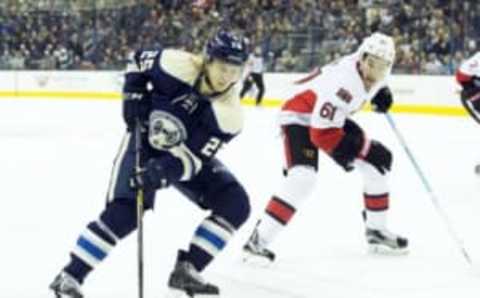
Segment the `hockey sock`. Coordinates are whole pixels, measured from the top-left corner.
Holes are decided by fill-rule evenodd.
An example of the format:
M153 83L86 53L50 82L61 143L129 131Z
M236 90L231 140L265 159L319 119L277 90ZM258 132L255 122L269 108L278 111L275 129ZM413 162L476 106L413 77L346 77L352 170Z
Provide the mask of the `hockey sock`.
M273 196L266 207L265 214L259 222L257 229L259 237L259 244L263 247L265 247L275 239L277 235L288 223L295 213L296 209L288 203L277 197Z
M99 220L89 223L84 231L80 235L74 248L71 253L71 262L63 269L68 273L82 283L86 276L102 261L107 257L109 253L119 241L132 232L136 227L136 205L129 200L117 199L110 203L102 213Z
M389 206L389 197L388 174L382 174L373 166L364 160L356 159L355 162L355 167L362 173L364 184L364 201L366 220L365 224L367 228L379 230L386 229L387 213Z
M235 230L234 227L221 217L215 216L210 216L202 222L195 232L191 242L189 250L186 254L186 258L193 264L198 271L202 271L226 245L229 240L232 236Z
M386 217L389 206L389 194L387 193L373 195L364 193L364 201L366 213L366 224L367 228L378 230L382 230L386 228Z
M94 268L94 267L104 259L115 245L118 239L106 225L100 221L95 222L91 222L87 227L84 232L81 233L71 254L71 261L63 270L68 273L76 279L79 283L83 283L85 278Z
M272 197L267 206L264 215L261 219L257 227L260 245L265 247L273 241L281 230L287 225L294 215L301 203L310 195L314 188L316 180L316 174L314 170L308 167L300 166L296 166L288 170L288 176L284 179L280 190L276 195Z

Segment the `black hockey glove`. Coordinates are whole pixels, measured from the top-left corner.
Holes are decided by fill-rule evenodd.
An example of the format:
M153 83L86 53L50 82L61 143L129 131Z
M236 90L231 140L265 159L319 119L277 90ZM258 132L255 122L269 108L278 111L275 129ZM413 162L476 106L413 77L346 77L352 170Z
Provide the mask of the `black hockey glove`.
M471 102L471 105L475 111L475 112L480 113L480 87L469 87L465 86L462 90L461 93L461 97L462 101L467 102Z
M125 122L127 126L127 131L133 131L135 126L136 120L139 119L143 121L147 119L149 108L149 103L148 96L145 95L145 93L137 92L124 92L123 95L123 117Z
M345 135L333 151L331 155L335 162L341 166L344 170L348 172L354 169L353 162L358 155L362 147L364 138L363 131L353 120L347 119L343 128Z
M463 98L468 99L472 97L476 94L480 92L480 77L476 76L472 76L470 80L466 82L461 83L463 89L461 94Z
M130 186L135 189L141 188L147 191L154 191L161 188L167 187L169 183L168 182L167 174L164 166L161 160L154 158L150 158L144 168L136 170L133 176L130 180Z
M392 155L391 151L382 144L376 140L372 140L371 143L370 148L367 154L364 159L373 166L383 175L389 170L390 172L393 159L393 155Z
M384 87L378 91L376 95L372 98L371 102L372 108L375 112L382 113L387 113L389 110L393 103L393 97L391 92L389 88L388 87Z

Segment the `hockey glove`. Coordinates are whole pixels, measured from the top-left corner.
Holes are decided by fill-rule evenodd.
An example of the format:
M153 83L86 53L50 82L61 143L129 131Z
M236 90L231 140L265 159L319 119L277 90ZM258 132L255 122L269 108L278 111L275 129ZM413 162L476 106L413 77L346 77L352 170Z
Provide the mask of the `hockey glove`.
M462 86L463 90L462 91L462 97L464 96L467 98L469 98L480 92L480 77L476 76L471 76L470 80L459 82Z
M331 154L331 155L335 162L341 166L344 170L348 172L354 169L353 162L358 155L362 147L364 138L362 129L353 121L349 119L347 119L343 128L345 135L339 143L334 149Z
M387 113L391 107L393 102L393 97L391 92L389 88L388 87L384 87L378 91L376 95L372 98L371 103L373 111L380 113Z
M390 150L386 148L383 144L375 140L372 140L370 146L369 150L364 159L366 161L376 168L382 175L391 170L392 160L393 162L393 156Z
M145 166L139 170L135 171L134 175L130 180L130 186L135 189L142 188L146 191L153 191L167 187L172 183L179 181L184 172L184 166L181 160L169 154L158 158L151 158L147 161Z
M147 191L153 191L158 189L163 188L168 186L168 182L166 172L161 160L152 158L147 163L145 167L135 171L133 176L130 181L131 187L135 189L141 188Z
M471 102L471 105L475 111L475 112L480 113L480 87L469 87L465 86L461 92L461 95L462 101L467 102Z
M140 119L142 121L148 118L148 113L149 109L148 98L144 93L138 92L125 92L123 95L123 117L125 122L127 126L127 131L133 131L136 123L136 119Z

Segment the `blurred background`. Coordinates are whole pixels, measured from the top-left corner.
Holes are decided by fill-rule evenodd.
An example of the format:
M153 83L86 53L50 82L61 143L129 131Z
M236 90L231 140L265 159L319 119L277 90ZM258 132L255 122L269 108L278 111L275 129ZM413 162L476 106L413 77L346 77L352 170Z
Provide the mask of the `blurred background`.
M204 41L217 25L243 31L255 47L260 46L268 72L303 72L354 50L364 36L378 29L395 37L397 48L397 60L394 73L451 75L461 61L479 49L480 25L480 1L473 0L289 0L146 0L1 0L0 5L0 69L58 70L119 70L123 68L126 55L132 49L154 47L176 47L200 53Z

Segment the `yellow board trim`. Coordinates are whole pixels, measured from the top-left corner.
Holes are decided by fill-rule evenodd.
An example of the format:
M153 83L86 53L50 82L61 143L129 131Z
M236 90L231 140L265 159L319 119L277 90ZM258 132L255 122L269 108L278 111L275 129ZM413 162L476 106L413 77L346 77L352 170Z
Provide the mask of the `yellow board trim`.
M63 100L121 100L121 94L114 92L79 92L57 91L0 91L0 99L10 99L14 98L29 99L40 99ZM462 117L468 116L468 114L462 106L444 106L424 105L402 104L395 104L391 111L395 113L408 114L413 114ZM262 101L262 107L266 107L271 108L276 107L280 107L283 102L281 99L271 99L267 98ZM245 105L250 106L255 106L255 100L252 98L246 98L241 102ZM366 111L371 111L371 107L367 105L361 110Z
M461 117L468 116L467 111L463 107L459 106L443 106L425 105L403 104L394 104L391 110L394 113L409 114L435 115ZM282 105L283 101L278 99L277 100L269 99L265 99L261 102L263 107L278 107ZM251 98L245 98L242 102L246 105L251 106L255 106L255 100ZM366 105L361 111L372 111L370 105Z
M121 100L121 94L114 92L80 92L58 91L17 91L19 92L11 91L0 91L0 98L5 98L19 97L23 99L41 99L64 100L74 99L89 100Z

